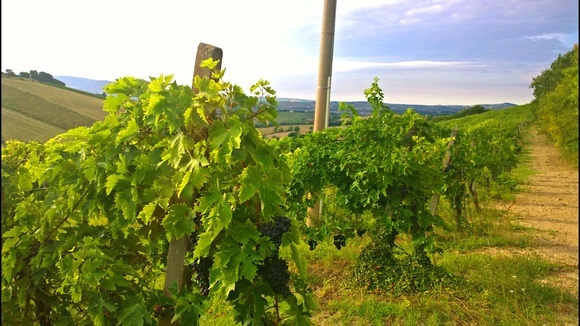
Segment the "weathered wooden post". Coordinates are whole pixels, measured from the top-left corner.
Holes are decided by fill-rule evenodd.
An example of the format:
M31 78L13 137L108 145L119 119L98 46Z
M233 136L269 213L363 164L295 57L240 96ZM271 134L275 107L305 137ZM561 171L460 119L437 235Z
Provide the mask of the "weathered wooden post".
M178 288L182 288L189 274L185 270L185 257L188 249L189 241L188 236L184 236L178 239L174 239L170 242L167 259L167 263L164 287L164 294L169 297L171 296L169 289L175 282ZM223 55L222 49L205 43L200 43L197 50L193 78L195 80L195 76L204 77L210 77L211 71L205 68L200 67L201 62L211 58L219 61L216 69L221 69L221 62ZM160 319L159 325L178 325L175 323L171 324L172 314L170 314L164 318ZM193 79L192 81L192 89L195 94L199 91L193 87Z
M451 138L448 144L448 146L443 162L443 168L445 169L448 167L451 160L451 152L450 150L454 143L457 135L457 128L454 128L451 134ZM440 194L434 194L431 199L430 207L430 211L432 215L434 215L436 211L440 197Z

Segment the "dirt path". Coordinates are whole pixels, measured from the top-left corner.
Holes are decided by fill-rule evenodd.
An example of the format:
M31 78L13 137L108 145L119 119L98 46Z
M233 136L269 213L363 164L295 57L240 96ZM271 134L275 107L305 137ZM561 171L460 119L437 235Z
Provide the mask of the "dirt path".
M562 288L578 298L578 287L579 230L578 169L563 161L553 145L548 144L544 135L539 134L536 130L532 130L529 146L531 158L530 166L534 173L530 180L523 186L525 190L517 195L515 201L505 208L516 217L521 225L533 228L533 236L535 240L535 248L542 256L563 266L556 275L541 281Z

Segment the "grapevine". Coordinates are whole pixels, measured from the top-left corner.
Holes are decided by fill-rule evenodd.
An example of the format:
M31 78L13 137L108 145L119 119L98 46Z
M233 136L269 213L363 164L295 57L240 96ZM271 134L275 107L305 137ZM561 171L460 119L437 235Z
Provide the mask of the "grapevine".
M278 247L282 244L282 235L289 231L291 226L291 221L288 217L282 216L278 216L273 223L269 223L260 225L258 229L261 234L270 238L274 244Z
M267 257L264 262L260 267L259 271L262 276L271 286L274 292L275 293L280 295L283 297L287 297L290 292L288 284L290 277L286 261L276 256L271 257Z
M195 279L197 282L200 289L200 293L204 296L209 296L209 290L210 285L209 281L209 273L211 268L213 264L211 257L203 257L198 259L194 262L190 264L190 266L195 275Z
M253 122L275 123L277 102L268 81L259 81L250 88L251 95L245 94L240 87L223 80L224 71L215 70L217 62L207 59L201 66L212 71L211 77L195 77L193 87L176 85L172 76L159 76L148 81L129 77L120 78L107 86L104 107L107 117L91 126L72 129L43 144L27 144L9 141L2 150L2 181L3 189L2 316L7 323L28 324L35 318L49 324L105 324L105 320L115 324L157 324L157 318L168 317L183 324L197 325L203 317L208 301L220 300L232 306L235 320L245 324L263 320L268 308L276 304L278 317L308 323L309 310L313 307L312 295L308 286L292 287L288 282L273 286L282 294L279 299L262 285L267 282L259 271L267 259L275 254L270 243L295 249L300 239L285 219L279 234L291 234L286 241L261 235L258 227L283 215L287 197L283 189L290 179L290 170L285 160L263 138ZM171 296L167 296L158 285L165 272L170 241L189 236L190 250L186 257L199 291L190 291L189 287L170 287ZM306 270L300 267L293 277L305 285ZM289 259L299 266L303 266L300 256L295 254Z
M343 247L346 246L346 237L342 234L335 234L333 238L333 243L338 250L339 250Z

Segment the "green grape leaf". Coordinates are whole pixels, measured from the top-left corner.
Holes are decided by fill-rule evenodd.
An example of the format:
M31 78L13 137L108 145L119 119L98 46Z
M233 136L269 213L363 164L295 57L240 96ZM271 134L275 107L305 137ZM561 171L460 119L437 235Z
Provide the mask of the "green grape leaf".
M284 180L282 173L278 170L273 169L266 171L261 168L261 166L248 166L243 171L240 177L239 199L241 204L257 194L259 195L261 202L261 208L264 215L269 216L275 212L278 205L283 204L283 199L282 195L284 190L282 185Z
M181 237L192 233L195 229L194 219L193 221L194 215L193 210L189 207L183 204L174 204L170 206L169 211L163 220L162 224L165 228L168 241L175 239L181 238Z
M138 303L130 303L120 310L118 322L119 325L138 326L142 326L145 322L150 323L151 319L149 313L143 305Z
M138 124L137 123L134 118L129 120L126 126L118 132L116 139L116 143L118 144L126 141L134 137L138 134L139 128Z
M234 120L236 122L230 127L228 129L222 121L216 121L210 130L211 148L211 152L210 154L216 162L224 161L228 164L232 165L232 150L240 148L242 131L241 122Z

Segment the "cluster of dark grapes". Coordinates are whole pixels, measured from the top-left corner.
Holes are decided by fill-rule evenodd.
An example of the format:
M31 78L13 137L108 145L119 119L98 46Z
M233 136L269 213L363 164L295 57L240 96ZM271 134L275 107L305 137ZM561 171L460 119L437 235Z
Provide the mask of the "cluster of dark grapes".
M197 245L197 233L193 232L189 237L189 251L192 252L194 251Z
M264 261L263 265L259 266L259 272L263 279L267 281L270 285L275 293L285 297L291 292L288 285L290 278L290 274L288 270L288 266L285 260L275 256L271 257L267 257Z
M310 250L314 250L318 244L318 242L314 239L309 239L308 242L309 248Z
M346 238L344 235L340 234L336 234L333 239L335 247L339 250L343 247L346 246Z
M291 220L284 216L280 216L275 219L273 223L263 224L258 227L259 232L263 235L270 237L273 243L280 247L282 240L282 235L290 230L291 224Z
M212 257L203 257L198 259L194 262L190 264L190 266L195 274L195 279L200 289L200 293L204 296L208 296L209 292L209 272L213 263Z

